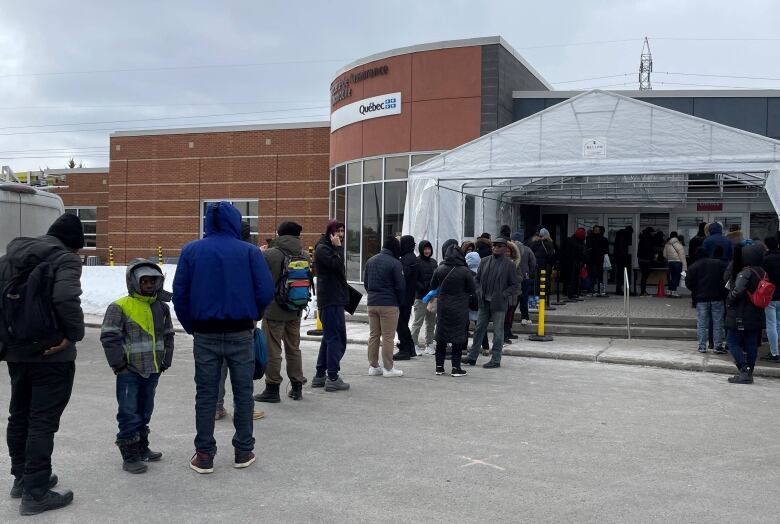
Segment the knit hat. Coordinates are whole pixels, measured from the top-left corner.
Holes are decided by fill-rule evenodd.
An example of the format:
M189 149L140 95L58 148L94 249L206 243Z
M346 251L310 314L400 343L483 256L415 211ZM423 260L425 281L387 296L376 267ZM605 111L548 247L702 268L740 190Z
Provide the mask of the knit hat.
M277 232L278 236L288 236L299 237L302 231L302 226L294 222L282 222L278 227Z
M585 228L581 227L580 227L576 229L575 234L576 238L580 240L584 240L586 238L587 234Z
M47 235L52 236L60 240L67 247L71 249L80 249L84 247L84 236L82 223L77 215L69 214L65 214L56 219L48 230Z
M478 253L474 252L470 252L465 255L465 259L468 266L470 270L474 273L476 273L479 267L481 259Z
M549 231L545 228L541 228L539 231L539 236L543 238L549 237L550 235Z
M521 234L522 233L516 232L512 234L510 238L512 241L521 242L523 241L523 235Z
M325 234L329 236L335 234L340 228L344 228L344 224L336 220L330 220L327 225Z

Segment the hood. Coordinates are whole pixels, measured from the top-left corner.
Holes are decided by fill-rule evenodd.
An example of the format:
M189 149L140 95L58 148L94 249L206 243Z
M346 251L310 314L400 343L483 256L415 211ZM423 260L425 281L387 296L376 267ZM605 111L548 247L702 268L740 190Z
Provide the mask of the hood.
M510 240L522 243L523 241L523 235L517 231L510 236Z
M156 277L155 295L159 294L163 289L164 281L165 278L160 267L156 264L145 259L133 259L128 265L126 272L126 282L129 295L141 295L140 286L140 281L141 277L148 276Z
M278 248L290 255L296 255L302 252L302 248L300 238L298 237L287 235L286 235L275 238L272 246Z
M758 244L752 244L754 245L745 246L742 250L742 261L744 266L760 266L763 264L764 254L764 247Z
M442 258L446 260L446 255L447 251L451 246L459 244L458 243L458 241L454 239L448 239L443 243L442 248Z
M424 259L429 259L432 257L433 253L432 245L429 241L425 240L423 240L419 242L418 247L418 252L420 257ZM427 247L431 249L431 257L426 257L424 254L424 249Z
M714 222L709 225L709 234L712 235L718 234L722 234L722 227L720 223Z
M456 245L449 249L445 258L445 265L452 266L462 266L466 267L467 265L465 257L463 253L459 247Z
M212 203L208 205L204 226L206 238L207 237L217 234L227 235L241 240L241 215L237 208L228 202L224 201L216 203Z
M415 238L409 235L403 235L400 240L400 252L401 256L414 252L415 246Z
M472 252L465 255L465 260L469 268L472 272L476 274L478 270L481 260L479 254L475 252Z
M394 258L399 259L401 255L400 242L395 237L389 236L385 240L382 246L382 251L390 255Z
M41 262L57 251L62 251L68 249L61 240L52 236L47 235L37 238L23 237L19 237L9 242L6 248L6 255L7 259L14 268L20 269L33 267Z

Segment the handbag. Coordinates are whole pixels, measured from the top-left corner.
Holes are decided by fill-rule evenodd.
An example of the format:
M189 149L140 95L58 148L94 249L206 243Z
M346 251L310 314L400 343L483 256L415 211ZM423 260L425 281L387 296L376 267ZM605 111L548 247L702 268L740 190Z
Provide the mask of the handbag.
M438 296L434 296L427 304L427 311L434 314L437 312ZM448 273L442 281L437 289L440 289L444 283L453 271L454 266Z
M253 380L257 380L263 377L268 360L268 350L267 343L264 331L260 328L256 328L254 332L254 356L255 366L253 376Z
M360 292L350 285L348 285L349 303L345 306L345 310L351 315L355 315L354 314L363 296Z
M608 271L612 269L612 267L610 259L608 254L604 254L603 265L603 270Z

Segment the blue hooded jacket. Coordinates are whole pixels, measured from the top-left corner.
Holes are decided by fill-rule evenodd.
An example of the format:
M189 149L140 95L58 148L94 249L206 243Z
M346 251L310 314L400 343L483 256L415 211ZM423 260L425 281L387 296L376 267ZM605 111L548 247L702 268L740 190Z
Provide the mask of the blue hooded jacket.
M709 235L703 242L703 246L707 253L708 257L712 258L714 255L715 247L719 245L723 248L723 253L720 260L729 261L732 259L733 251L733 247L731 241L722 235L722 227L719 223L715 222L709 226Z
M259 320L273 298L274 286L270 271L259 248L241 240L241 213L227 201L216 204L210 204L207 209L205 221L205 235L203 239L190 242L182 249L173 284L173 303L178 320L188 333L193 333L193 322L220 320Z

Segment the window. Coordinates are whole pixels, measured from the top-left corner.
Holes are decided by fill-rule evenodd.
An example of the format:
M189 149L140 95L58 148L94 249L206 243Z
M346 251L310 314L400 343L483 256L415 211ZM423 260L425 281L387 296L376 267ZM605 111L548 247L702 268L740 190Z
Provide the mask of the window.
M347 165L347 183L350 184L358 183L362 182L362 163L358 161L359 162L354 162Z
M335 170L336 182L336 186L341 186L345 185L346 179L346 165L340 165Z
M382 165L383 161L380 157L380 159L376 159L368 160L364 161L364 172L363 174L365 182L380 181L382 180Z
M384 208L384 224L383 237L401 235L407 186L405 181L389 183L385 183Z
M463 231L464 238L471 238L475 237L475 204L476 200L474 195L466 195L464 201L464 233Z
M235 206L240 212L242 217L242 221L247 221L250 226L251 241L257 246L258 240L259 210L259 205L257 200L232 200L224 199L228 202ZM218 199L206 200L202 202L202 223L204 226L200 236L205 235L205 219L207 207L210 204L222 201Z
M79 217L82 223L85 241L84 248L96 248L96 219L96 207L69 207L65 209L65 213L74 215Z
M345 246L346 269L347 279L351 281L359 281L362 279L360 257L361 229L361 185L347 187L346 248Z
M369 258L380 252L382 240L380 236L381 231L380 226L382 199L382 184L366 184L363 188L363 222L362 229L363 233L362 244L362 258L363 268Z
M334 218L340 223L345 224L346 222L345 212L346 212L345 200L346 196L346 191L344 187L336 190L335 193L335 214Z
M415 166L436 156L438 155L436 154L422 154L418 155L412 155L411 160L411 166Z
M385 180L406 179L408 175L409 165L409 156L398 156L396 157L389 157L385 159Z

